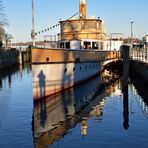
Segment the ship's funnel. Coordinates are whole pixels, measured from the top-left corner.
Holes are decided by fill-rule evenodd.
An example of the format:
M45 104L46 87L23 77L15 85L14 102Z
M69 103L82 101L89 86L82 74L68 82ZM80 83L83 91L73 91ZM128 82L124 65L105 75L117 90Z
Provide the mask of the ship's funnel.
M80 0L79 12L80 18L81 19L86 19L86 0Z

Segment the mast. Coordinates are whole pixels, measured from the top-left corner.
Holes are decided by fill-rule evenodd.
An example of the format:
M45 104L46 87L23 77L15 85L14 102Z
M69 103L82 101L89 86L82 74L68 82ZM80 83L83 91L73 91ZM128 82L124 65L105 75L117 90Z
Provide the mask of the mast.
M79 15L80 19L86 19L86 0L80 0L79 11Z
M34 0L32 0L32 27L31 36L33 44L34 47L35 45L35 27L34 14Z

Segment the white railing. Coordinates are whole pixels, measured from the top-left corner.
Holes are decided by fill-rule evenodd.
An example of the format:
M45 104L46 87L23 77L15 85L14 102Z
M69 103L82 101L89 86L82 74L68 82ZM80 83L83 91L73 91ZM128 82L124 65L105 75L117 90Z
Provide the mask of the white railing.
M141 61L147 63L148 63L148 48L144 49L145 48L131 48L129 53L130 55L129 54L130 58L130 59L135 60Z

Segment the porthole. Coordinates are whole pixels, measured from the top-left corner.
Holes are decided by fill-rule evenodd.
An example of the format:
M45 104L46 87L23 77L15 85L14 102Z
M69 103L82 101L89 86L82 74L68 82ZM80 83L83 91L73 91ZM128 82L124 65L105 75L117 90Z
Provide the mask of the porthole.
M46 60L46 62L49 62L49 57L47 57Z

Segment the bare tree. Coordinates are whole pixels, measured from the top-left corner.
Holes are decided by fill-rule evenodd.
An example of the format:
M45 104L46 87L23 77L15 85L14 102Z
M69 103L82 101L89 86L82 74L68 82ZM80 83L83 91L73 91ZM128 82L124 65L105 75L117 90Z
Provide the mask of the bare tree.
M4 26L8 25L8 22L6 16L4 12L3 2L4 1L0 0L0 48L1 48L3 44L3 40L5 40L6 33L5 32Z
M13 36L10 34L6 34L4 35L4 39L6 46L7 49L8 47L8 43L10 48L11 44L11 39L13 39Z
M5 31L3 27L1 25L0 27L0 49L2 48L4 37L5 39Z
M4 12L4 9L2 0L0 0L0 26L3 27L6 25L8 25L8 21Z
M3 40L5 35L5 31L3 27L0 26L0 41L2 41Z

